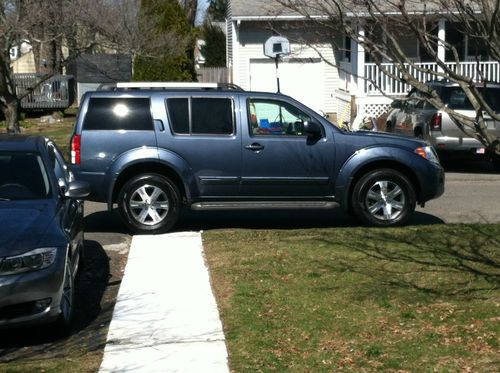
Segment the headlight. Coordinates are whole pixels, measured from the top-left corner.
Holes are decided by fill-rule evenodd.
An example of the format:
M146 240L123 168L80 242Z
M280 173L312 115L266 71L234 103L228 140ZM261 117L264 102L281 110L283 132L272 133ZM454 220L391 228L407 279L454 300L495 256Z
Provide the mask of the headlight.
M415 149L415 153L428 160L431 162L438 164L440 163L437 155L434 149L430 146L425 146L427 147L419 147Z
M17 256L6 257L0 260L0 275L9 275L38 270L49 267L55 262L57 248L39 248Z

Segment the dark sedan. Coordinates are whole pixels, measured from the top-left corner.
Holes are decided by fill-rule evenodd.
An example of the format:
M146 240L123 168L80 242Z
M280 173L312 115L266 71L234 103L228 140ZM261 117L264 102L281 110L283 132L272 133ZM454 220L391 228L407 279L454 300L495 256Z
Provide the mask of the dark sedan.
M62 330L67 329L71 322L73 313L74 281L83 253L83 198L88 195L89 188L87 183L75 181L64 160L54 143L42 137L0 136L0 327L55 322Z

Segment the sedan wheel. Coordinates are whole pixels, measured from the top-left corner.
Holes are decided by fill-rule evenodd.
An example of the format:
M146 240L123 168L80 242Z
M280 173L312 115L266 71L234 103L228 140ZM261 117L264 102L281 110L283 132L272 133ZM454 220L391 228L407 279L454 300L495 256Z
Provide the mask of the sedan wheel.
M65 269L64 278L60 303L60 315L56 323L56 328L63 334L68 334L70 330L71 324L73 319L74 309L74 288L73 267L70 258L67 258L67 261Z
M401 224L409 217L414 210L416 205L414 188L406 176L397 171L389 169L382 169L369 172L360 179L355 185L352 196L352 203L353 209L358 218L365 224L377 226L391 226Z

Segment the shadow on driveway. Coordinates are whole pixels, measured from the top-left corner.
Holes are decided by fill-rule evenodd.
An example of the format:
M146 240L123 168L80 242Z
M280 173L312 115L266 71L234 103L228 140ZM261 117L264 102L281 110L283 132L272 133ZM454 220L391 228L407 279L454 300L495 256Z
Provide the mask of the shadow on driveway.
M361 225L358 221L344 212L340 206L329 210L243 210L221 211L193 211L187 208L183 209L179 221L173 229L174 232L185 231L193 231L230 228L261 229L296 229L338 227L351 227ZM111 212L105 211L100 211L89 214L85 219L86 232L130 234L121 221L117 209ZM417 210L407 223L407 225L422 225L441 224L445 222L438 217Z
M101 245L97 241L85 240L85 259L75 283L76 298L75 303L75 320L69 337L65 338L55 332L52 325L0 330L0 362L7 362L24 359L37 358L47 358L65 356L70 357L74 351L92 351L103 347L106 338L107 326L111 319L114 302L106 299L105 292L109 285L110 271L109 258Z

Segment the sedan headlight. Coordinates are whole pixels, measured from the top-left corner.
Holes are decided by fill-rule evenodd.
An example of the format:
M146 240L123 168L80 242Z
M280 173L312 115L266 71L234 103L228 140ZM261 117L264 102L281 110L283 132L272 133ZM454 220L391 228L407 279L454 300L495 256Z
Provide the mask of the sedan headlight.
M38 270L48 267L54 263L56 256L57 248L39 248L17 256L6 257L0 260L0 275L9 275Z
M433 163L440 164L439 159L434 149L430 146L427 146L423 147L419 147L415 149L415 153L428 160Z

